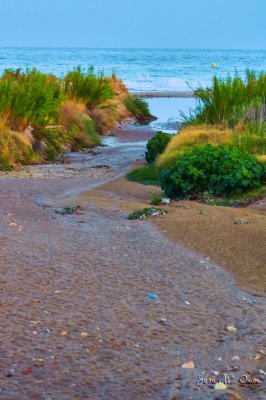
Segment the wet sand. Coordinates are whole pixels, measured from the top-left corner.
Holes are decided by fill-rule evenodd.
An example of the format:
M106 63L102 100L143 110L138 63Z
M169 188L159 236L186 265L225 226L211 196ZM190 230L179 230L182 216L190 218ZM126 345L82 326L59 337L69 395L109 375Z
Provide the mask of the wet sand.
M133 92L132 94L138 97L143 98L190 98L194 97L194 92L192 91L178 91L165 91L159 92L155 91L157 92Z
M191 201L173 202L167 208L170 213L162 218L155 218L147 221L153 224L167 237L172 241L180 244L205 258L209 258L214 262L233 273L236 282L242 289L266 295L266 208L261 207L264 203L260 202L248 208L215 207ZM128 181L124 176L81 195L76 201L80 204L92 203L96 205L100 204L104 207L128 212L150 206L150 198L152 193L162 194L160 188L152 186L146 186ZM244 225L238 222L245 221Z
M129 130L119 131L123 138L112 147L98 148L96 154L77 153L67 155L65 165L36 166L1 176L0 208L1 212L0 238L1 258L1 294L0 365L1 371L0 400L107 400L111 399L136 400L157 399L178 400L229 399L264 400L266 393L265 375L259 370L266 370L265 344L265 298L253 292L247 292L237 287L231 273L202 254L194 252L179 241L174 242L158 225L163 219L152 221L127 221L128 208L134 204L125 181L119 183L115 179L126 172L134 162L143 160L144 146L140 131ZM261 384L228 384L227 391L219 391L207 384L197 385L199 375L206 377L215 370L221 378L224 373L233 374L236 381L244 374L252 374L261 380ZM76 202L81 205L76 214L57 214L58 209ZM135 204L143 203L143 189L135 187ZM195 369L185 369L180 366L191 360L195 365ZM230 324L238 330L233 334L226 330ZM145 298L148 293L158 294L156 299ZM154 133L145 129L144 137L150 137ZM132 144L135 135L140 139L136 144Z

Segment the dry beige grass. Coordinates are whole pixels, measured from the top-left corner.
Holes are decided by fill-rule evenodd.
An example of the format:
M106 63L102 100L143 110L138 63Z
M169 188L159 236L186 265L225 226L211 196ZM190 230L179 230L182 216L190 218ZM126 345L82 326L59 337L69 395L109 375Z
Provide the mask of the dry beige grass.
M32 164L38 162L39 160L37 155L33 153L31 145L28 138L24 137L22 133L9 130L2 130L0 133L0 168L4 169L8 169L16 164L20 163L25 164Z
M266 162L266 155L256 155L256 157L259 161L264 162Z
M108 108L96 108L90 111L89 110L89 115L92 120L94 121L95 125L96 132L102 135L108 134L109 133L116 127L117 123L120 119L120 116L116 108L110 107Z
M205 125L201 125L197 126L193 126L184 128L181 132L173 137L166 148L165 152L159 156L157 163L159 167L170 164L174 160L183 153L185 149L198 145L203 145L209 143L214 145L227 144L231 144L233 140L233 132L229 129L223 129L218 127Z
M64 126L66 128L72 125L76 125L80 127L81 128L83 127L82 116L86 114L86 107L84 103L76 101L77 100L66 100L60 104L60 120Z

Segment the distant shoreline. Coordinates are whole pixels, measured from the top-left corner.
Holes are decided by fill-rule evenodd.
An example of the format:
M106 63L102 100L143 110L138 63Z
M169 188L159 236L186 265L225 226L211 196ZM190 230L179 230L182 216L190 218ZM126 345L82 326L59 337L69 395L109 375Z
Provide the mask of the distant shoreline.
M132 95L142 98L193 98L194 96L194 92L192 91L183 92L175 91L163 91L159 92L131 92Z

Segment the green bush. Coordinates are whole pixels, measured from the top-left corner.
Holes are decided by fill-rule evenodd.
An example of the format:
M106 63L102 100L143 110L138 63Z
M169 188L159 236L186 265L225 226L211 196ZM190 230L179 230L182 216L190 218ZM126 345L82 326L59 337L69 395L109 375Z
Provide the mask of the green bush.
M167 196L172 197L180 197L201 194L205 192L210 192L217 196L230 195L244 192L251 189L260 187L266 178L266 170L265 165L260 164L253 155L241 152L236 148L228 148L223 145L216 147L208 144L204 146L197 146L192 149L185 152L183 156L176 161L173 167L164 169L160 176L161 186Z
M111 85L110 82L103 74L95 75L93 67L91 67L87 70L82 69L81 67L77 67L66 75L63 81L63 88L65 95L70 98L73 98L78 101L81 100L86 104L87 108L91 110L98 106L102 105L106 101L114 98L116 94Z
M145 153L145 160L150 164L154 162L159 154L163 153L165 149L171 138L172 137L168 134L164 132L160 131L158 131L156 135L151 139L148 142L146 147L147 149Z
M137 118L140 122L149 120L156 119L150 112L148 104L146 101L140 98L135 96L130 95L124 100L124 104L128 110L132 113L135 118Z
M7 121L11 129L22 131L28 124L37 129L49 124L53 124L57 116L61 98L59 81L54 76L41 73L34 69L28 69L26 72L6 70L0 81L0 114L7 116Z

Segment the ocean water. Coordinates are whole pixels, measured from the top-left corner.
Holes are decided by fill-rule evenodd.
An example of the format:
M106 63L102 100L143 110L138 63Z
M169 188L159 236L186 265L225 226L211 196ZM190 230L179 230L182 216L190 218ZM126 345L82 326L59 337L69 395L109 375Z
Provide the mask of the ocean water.
M77 65L85 67L94 65L97 71L103 71L108 74L115 72L125 83L130 91L152 91L156 92L167 91L187 91L200 85L208 85L215 73L224 77L237 71L242 75L247 68L262 71L266 71L266 50L214 50L134 49L97 49L75 48L0 48L0 72L7 68L18 68L35 67L44 72L50 72L60 76ZM212 62L217 64L216 68L211 67Z

